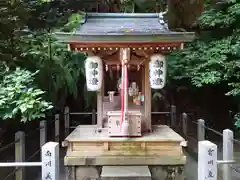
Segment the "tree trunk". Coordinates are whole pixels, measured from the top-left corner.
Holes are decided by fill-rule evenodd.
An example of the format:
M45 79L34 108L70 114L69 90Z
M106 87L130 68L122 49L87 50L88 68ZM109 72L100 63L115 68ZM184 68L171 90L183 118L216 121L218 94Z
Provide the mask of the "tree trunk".
M197 19L200 16L204 9L204 1L202 0L168 0L168 25L170 29L175 29L182 28L187 29L185 30L191 29L192 25Z
M111 0L110 7L110 12L114 13L118 13L121 12L120 8L121 4L120 0Z

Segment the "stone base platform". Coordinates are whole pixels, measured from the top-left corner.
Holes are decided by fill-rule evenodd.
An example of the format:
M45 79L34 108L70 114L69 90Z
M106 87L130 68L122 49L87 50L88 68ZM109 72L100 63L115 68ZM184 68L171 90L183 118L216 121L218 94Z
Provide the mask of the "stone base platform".
M100 179L102 173L110 172L110 169L117 169L121 166L125 166L122 170L118 170L119 174L124 169L130 172L130 167L136 166L140 168L144 166L148 167L152 180L184 180L184 166L186 162L186 158L182 150L182 146L185 141L182 137L170 128L164 125L161 126L153 126L153 132L145 134L141 137L133 137L129 138L125 137L109 137L107 133L107 129L102 129L102 131L98 133L96 126L78 126L65 140L64 144L68 144L68 149L64 160L64 164L67 168L68 180L91 180ZM121 179L126 177L115 177L116 180ZM134 174L138 172L138 170L131 170ZM148 179L150 177L143 177Z

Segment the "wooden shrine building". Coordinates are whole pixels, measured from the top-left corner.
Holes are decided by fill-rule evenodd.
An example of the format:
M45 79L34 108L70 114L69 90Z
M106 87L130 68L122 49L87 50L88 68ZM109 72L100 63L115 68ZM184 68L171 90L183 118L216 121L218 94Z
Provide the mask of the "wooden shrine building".
M183 169L186 159L183 153L181 144L185 141L182 137L166 125L153 126L151 120L151 89L162 89L166 83L167 63L165 55L175 50L183 48L184 42L188 42L194 40L194 33L190 32L174 32L169 30L166 22L164 22L162 13L86 13L84 20L74 33L56 33L59 39L69 44L69 48L74 51L82 52L87 54L86 65L86 82L89 91L96 91L97 95L97 125L84 126L80 125L64 140L68 145L68 149L64 161L69 173L68 176L69 180L77 180L100 178L106 179L126 176L130 178L134 174L138 177L148 179L163 179L170 180L174 175L176 180L183 180ZM118 172L118 175L114 175L113 171Z

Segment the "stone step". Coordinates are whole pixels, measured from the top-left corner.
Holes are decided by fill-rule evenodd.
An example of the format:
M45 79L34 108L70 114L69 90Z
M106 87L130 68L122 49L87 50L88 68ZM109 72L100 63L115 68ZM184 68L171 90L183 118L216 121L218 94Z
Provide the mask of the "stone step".
M102 167L101 180L151 180L151 174L149 169L148 166L104 166Z

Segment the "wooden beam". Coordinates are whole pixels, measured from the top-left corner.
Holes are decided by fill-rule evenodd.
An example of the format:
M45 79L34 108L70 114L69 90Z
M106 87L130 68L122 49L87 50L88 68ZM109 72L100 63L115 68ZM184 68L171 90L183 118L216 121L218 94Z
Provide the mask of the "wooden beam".
M136 55L141 56L147 58L148 58L153 54L157 52L159 52L159 48L158 50L154 49L142 50L136 49L138 50L135 50Z
M104 89L104 74L103 76L102 82L102 86L100 90L100 91L97 92L97 125L99 129L103 128L103 105Z
M144 105L145 103L145 66L141 67L141 73L142 79L141 77L142 81L141 88L142 93L144 96Z
M158 42L156 43L152 42L146 43L136 42L118 43L111 42L105 43L96 42L92 42L86 43L88 42L73 41L69 41L71 42L67 42L71 45L72 48L128 48L140 48L143 50L145 49L143 48L163 47L167 48L170 47L174 48L172 47L180 48L182 43L183 43L182 41L168 42L164 42L160 43Z
M115 55L116 58L119 59L119 48L111 48L101 47L95 48L97 47L91 47L93 48L79 46L78 44L73 44L75 45L69 45L69 50L75 50L75 51L84 53L87 55L93 55L93 54L102 58L103 59L110 58ZM178 47L174 47L170 46L164 47L159 47L141 48L131 48L131 59L135 59L134 58L138 59L144 57L148 57L154 54L158 54L156 53L163 54L169 54L169 53L178 49L183 49L183 43Z
M144 73L145 77L144 88L145 96L144 101L145 99L144 106L144 110L145 108L144 114L146 122L145 121L146 126L146 130L148 131L152 131L151 113L151 101L152 97L151 93L151 89L149 81L149 60L148 58L145 62L145 69L144 67L145 71Z
M103 59L103 58L110 57L115 54L118 53L118 50L105 50L101 49L101 50L94 49L93 51L93 49L79 48L81 49L77 48L73 48L77 51L80 52L85 53L89 56L98 56Z
M104 58L103 59L106 64L111 65L115 65L119 64L120 66L121 62L119 56L120 56L119 53L115 53L117 54L113 54L112 56L107 56ZM128 64L135 65L141 65L143 63L144 59L136 56L132 54L131 53L131 57L129 61L128 60Z

